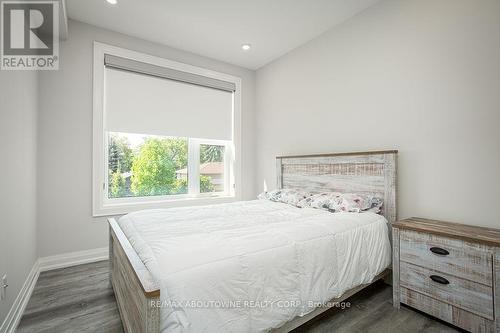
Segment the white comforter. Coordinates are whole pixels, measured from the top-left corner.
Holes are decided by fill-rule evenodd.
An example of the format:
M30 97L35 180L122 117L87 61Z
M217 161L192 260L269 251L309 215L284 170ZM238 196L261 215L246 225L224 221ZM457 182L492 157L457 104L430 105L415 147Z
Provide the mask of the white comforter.
M384 217L371 213L333 213L309 208L301 209L285 204L261 200L199 207L149 210L132 213L122 217L118 222L135 249L153 275L160 283L162 307L160 311L162 332L264 332L280 326L297 316L303 315L313 310L318 304L339 296L347 290L363 283L368 283L379 273L389 266L391 259L387 223Z

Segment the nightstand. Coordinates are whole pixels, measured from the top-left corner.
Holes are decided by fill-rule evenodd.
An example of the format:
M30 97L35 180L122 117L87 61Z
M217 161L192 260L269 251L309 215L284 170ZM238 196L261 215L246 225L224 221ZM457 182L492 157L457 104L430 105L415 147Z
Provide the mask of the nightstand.
M410 218L392 224L393 242L393 306L399 308L402 303L472 332L500 332L500 270L500 230L419 218Z

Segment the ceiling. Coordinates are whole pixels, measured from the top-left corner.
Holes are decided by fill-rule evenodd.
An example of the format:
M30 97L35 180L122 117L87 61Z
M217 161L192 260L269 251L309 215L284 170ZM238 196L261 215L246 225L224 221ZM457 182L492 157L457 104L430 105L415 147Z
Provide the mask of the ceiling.
M112 5L103 0L67 0L68 17L76 20L194 53L251 69L257 69L326 31L330 28L348 19L357 13L374 4L380 0L140 0L118 0L118 4ZM240 46L247 42L253 47L248 51L243 51Z

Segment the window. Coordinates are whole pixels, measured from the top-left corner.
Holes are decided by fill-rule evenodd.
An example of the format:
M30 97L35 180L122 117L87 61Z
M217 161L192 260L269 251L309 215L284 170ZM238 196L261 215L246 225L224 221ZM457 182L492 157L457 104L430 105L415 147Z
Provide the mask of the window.
M188 193L187 183L188 178L177 178L177 173L181 170L187 170L188 162L188 139L124 133L108 132L108 169L107 194L110 199L119 198L176 195Z
M239 197L239 120L240 80L234 77L102 44L94 43L94 188L93 207L94 215L106 215L126 213L134 210L153 207L165 207L233 201Z
M230 141L224 141L206 140L113 132L108 132L107 142L108 156L107 185L107 199L158 196L172 196L185 195L190 193L201 194L206 193L225 194L230 192L229 168L225 152L229 151ZM199 165L198 171L193 173L188 172L191 165ZM195 182L200 182L197 189Z
M201 144L199 149L200 157L200 166L199 170L200 180L200 193L223 192L227 190L225 187L228 182L225 177L225 154L226 150L224 145L218 144Z

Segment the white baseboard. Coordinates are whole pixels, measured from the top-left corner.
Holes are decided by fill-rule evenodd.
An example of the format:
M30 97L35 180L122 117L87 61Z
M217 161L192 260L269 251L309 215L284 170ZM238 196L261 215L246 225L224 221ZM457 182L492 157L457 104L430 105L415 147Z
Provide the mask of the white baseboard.
M0 333L14 333L18 325L30 298L39 276L41 272L83 264L106 260L109 258L109 251L107 247L105 248L101 248L83 251L74 252L58 255L39 258L33 266L25 282L0 328Z
M39 276L40 271L39 268L39 259L34 264L30 272L12 306L4 321L0 327L0 333L14 333L18 325L30 298Z
M53 256L43 257L39 259L40 267L40 272L62 268L105 260L109 259L109 251L107 247L103 248L99 248L90 250L74 252L58 255Z

